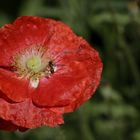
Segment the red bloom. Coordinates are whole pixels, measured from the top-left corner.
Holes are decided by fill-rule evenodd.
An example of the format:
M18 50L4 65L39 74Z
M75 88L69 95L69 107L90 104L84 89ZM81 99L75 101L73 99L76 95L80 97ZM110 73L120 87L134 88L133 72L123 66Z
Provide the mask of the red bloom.
M77 108L85 101L89 99L95 91L99 84L102 68L102 63L97 52L82 38L75 35L69 27L58 21L37 17L20 17L12 24L8 24L0 29L0 129L12 131L18 129L22 131L26 130L26 129L39 127L45 125L52 127L63 123L62 114L73 111Z

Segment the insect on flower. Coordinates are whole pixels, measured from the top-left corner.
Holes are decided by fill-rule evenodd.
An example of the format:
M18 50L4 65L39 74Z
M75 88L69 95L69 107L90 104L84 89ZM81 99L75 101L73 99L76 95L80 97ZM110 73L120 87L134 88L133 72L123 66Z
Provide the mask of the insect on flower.
M39 127L45 125L53 127L64 123L62 115L65 113L72 112L92 96L99 84L102 70L102 63L97 51L92 48L83 38L76 35L73 32L68 26L59 21L38 17L24 16L19 18L12 24L8 24L0 29L0 125L0 129L11 131L19 130L22 131L27 129Z

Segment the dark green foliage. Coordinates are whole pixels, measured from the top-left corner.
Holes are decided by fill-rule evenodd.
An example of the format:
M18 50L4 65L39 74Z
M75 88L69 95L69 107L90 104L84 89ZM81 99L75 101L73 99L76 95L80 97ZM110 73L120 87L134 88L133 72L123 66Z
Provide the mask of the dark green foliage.
M95 95L79 109L73 113L65 115L65 124L56 128L52 128L44 127L28 131L24 133L16 132L11 133L7 132L0 132L0 140L140 140L140 114L139 110L140 106L140 57L139 55L140 51L140 24L139 7L135 0L128 1L124 0L10 0L3 0L0 5L0 27L6 23L11 22L18 16L25 15L34 15L53 18L61 20L70 26L77 34L82 36L92 44L99 52L104 64L104 67L101 84Z

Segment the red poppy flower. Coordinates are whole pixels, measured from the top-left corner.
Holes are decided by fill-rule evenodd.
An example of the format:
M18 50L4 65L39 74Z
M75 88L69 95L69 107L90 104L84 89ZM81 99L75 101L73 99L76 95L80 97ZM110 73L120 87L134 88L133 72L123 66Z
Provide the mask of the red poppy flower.
M37 17L29 17L25 16L19 18L12 24L6 25L0 29L0 125L0 129L12 131L17 130L17 129L23 131L27 129L39 127L43 125L47 125L51 127L62 124L63 120L62 114L73 111L77 108L84 102L90 98L99 84L102 68L102 64L97 51L92 48L84 39L75 35L70 28L61 22L50 19L48 19Z

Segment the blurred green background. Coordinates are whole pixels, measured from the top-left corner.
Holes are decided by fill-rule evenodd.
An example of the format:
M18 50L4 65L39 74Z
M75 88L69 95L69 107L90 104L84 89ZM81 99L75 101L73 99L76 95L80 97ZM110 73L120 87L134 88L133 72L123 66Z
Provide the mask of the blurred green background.
M140 84L140 29L140 15L139 11L140 3L138 0L6 0L0 1L0 26L13 21L19 16L24 15L34 15L52 18L62 21L70 26L78 35L82 36L99 51L104 64L104 68L101 83L99 88L94 96L76 111L72 113L64 115L65 119L65 124L56 128L52 128L44 127L28 131L23 133L19 132L8 132L0 131L0 140L140 140Z

